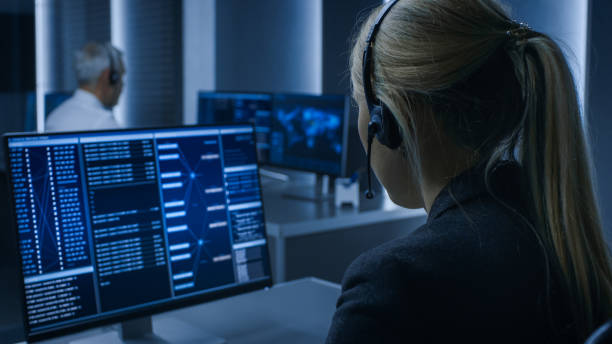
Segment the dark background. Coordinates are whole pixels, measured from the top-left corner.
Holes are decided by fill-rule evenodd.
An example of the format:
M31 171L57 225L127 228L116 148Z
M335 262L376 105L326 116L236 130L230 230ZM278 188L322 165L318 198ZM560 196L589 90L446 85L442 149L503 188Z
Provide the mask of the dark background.
M612 156L611 152L612 142L612 48L610 34L612 30L612 24L610 20L612 12L612 2L605 0L591 0L591 13L587 72L586 105L587 111L586 118L591 137L591 147L593 154L599 201L607 241L609 246L612 241Z

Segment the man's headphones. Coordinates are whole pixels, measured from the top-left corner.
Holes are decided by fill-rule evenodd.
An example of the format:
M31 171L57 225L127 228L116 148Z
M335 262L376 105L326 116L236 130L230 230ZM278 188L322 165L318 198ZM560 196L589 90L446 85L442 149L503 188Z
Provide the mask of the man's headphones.
M110 85L114 85L118 83L120 79L120 76L114 66L113 49L113 48L109 42L106 46L108 55L109 57L109 83Z
M364 92L365 98L370 115L370 120L368 124L368 147L367 152L368 174L368 189L365 196L370 200L374 196L371 189L371 147L374 136L382 144L391 149L397 149L402 142L402 139L398 123L389 108L380 100L376 96L372 89L371 75L373 67L372 53L375 37L385 16L389 13L390 10L399 0L393 0L388 2L378 15L368 34L363 54L363 70L362 68Z

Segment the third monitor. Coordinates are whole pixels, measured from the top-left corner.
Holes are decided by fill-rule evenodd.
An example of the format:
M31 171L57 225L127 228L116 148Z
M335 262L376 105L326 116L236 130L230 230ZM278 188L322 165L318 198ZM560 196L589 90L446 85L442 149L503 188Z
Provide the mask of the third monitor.
M251 122L255 125L259 160L262 164L285 168L295 169L335 176L346 176L347 143L349 100L345 95L326 94L322 95L298 94L277 94L234 92L200 92L198 99L198 124Z

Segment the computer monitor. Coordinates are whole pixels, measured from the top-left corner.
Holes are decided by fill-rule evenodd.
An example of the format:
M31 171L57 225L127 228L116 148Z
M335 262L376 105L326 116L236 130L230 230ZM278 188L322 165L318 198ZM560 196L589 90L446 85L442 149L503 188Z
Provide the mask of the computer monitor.
M260 162L265 163L268 158L269 145L270 115L272 110L271 98L271 94L259 93L233 92L199 92L198 97L198 124L234 123L247 122L252 123L255 127L256 141L258 158Z
M182 306L248 291L271 285L270 268L253 126L249 124L238 125L44 134L9 134L4 137L14 223L18 234L27 338L36 340L88 327L139 317Z
M343 95L276 94L273 98L273 107L270 130L270 147L267 164L308 171L335 176L342 176L346 175L347 136L349 101L348 97Z

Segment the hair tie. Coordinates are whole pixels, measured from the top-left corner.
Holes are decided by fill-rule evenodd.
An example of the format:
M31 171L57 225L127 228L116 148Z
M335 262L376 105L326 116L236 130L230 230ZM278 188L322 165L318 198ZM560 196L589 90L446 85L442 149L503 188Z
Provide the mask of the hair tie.
M515 27L506 31L506 35L510 40L518 45L523 43L529 39L535 37L539 35L536 31L533 31L531 27L525 23L522 22L518 23L515 22Z

